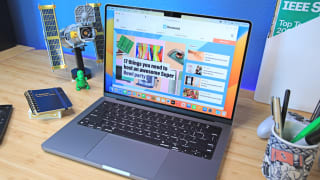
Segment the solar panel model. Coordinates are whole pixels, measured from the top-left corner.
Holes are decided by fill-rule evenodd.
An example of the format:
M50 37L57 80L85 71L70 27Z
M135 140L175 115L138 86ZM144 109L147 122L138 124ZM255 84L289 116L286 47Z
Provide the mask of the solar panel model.
M82 70L85 74L85 75L89 80L91 77L91 73L90 69L84 67L82 55L85 45L89 42L93 42L95 47L96 53L96 63L103 63L104 41L104 33L101 21L100 10L101 3L89 3L89 4L77 6L74 11L75 15L75 24L72 24L64 28L59 31L55 10L56 6L54 5L39 5L39 8L41 16L44 36L48 53L50 60L52 70L63 69L68 67L65 63L63 52L62 45L67 48L72 48L74 53L76 57L77 67L71 70L72 78L75 79L77 75L77 70Z

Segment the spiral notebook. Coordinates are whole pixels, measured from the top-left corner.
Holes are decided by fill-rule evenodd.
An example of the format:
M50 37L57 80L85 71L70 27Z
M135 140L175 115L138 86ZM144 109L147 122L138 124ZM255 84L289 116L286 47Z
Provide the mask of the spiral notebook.
M33 90L29 90L24 93L25 96L27 100L31 110L33 114L37 115L59 110L65 110L69 109L72 105L71 101L69 99L61 87L56 87L54 88L45 89Z

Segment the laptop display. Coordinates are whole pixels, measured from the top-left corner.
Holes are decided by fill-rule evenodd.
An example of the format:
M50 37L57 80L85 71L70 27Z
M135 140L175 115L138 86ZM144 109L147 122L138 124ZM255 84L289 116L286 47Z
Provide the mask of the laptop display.
M216 178L231 133L233 115L250 29L250 22L246 21L187 14L114 5L106 5L105 28L106 43L105 54L105 68L104 95L41 145L44 150L65 157L134 179L175 180L212 179Z
M222 117L226 119L232 119L246 49L250 26L248 22L194 15L143 9L139 8L130 8L119 6L106 6L106 57L105 92L134 98L164 105L171 106L200 113Z

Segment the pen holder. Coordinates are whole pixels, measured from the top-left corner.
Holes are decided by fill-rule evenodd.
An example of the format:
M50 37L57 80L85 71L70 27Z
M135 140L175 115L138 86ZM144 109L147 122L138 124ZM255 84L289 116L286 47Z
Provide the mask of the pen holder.
M270 180L290 179L293 180L305 180L309 174L317 154L320 145L300 145L294 144L288 141L294 137L300 130L297 129L302 129L305 127L297 123L288 121L285 125L283 132L283 138L279 137L279 136L274 130L274 125L273 125L271 134L269 138L268 142L264 156L262 167L262 172L265 177Z

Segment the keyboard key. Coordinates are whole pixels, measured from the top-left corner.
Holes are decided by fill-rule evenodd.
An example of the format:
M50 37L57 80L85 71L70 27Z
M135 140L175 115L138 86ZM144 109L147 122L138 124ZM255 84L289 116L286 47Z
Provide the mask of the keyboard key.
M110 134L113 130L111 126L103 126L102 130L108 132L110 132Z

